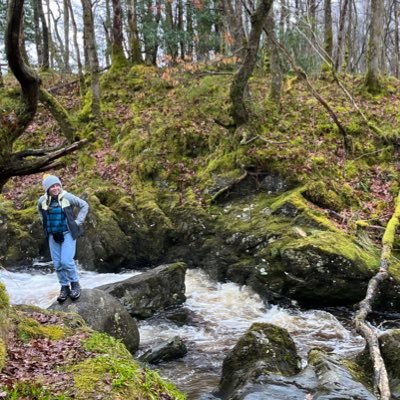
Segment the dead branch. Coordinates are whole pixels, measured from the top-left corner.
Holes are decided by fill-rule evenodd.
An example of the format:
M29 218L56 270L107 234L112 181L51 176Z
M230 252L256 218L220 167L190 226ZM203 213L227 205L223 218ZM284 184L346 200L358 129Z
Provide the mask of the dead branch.
M240 144L247 144L258 139L259 139L269 144L286 144L290 142L286 141L275 141L264 138L259 135L257 135L249 139L245 139L245 138L241 140Z
M326 110L338 128L340 133L344 139L344 144L347 149L347 133L344 127L336 114L333 110L325 100L314 87L309 80L306 74L302 68L298 66L286 48L273 37L269 38L285 56L291 65L293 69L297 76L305 82L309 89L312 94L317 100Z
M389 260L391 256L396 229L399 224L400 210L400 193L396 200L394 213L388 223L382 239L382 247L380 264L380 268L377 274L370 279L367 290L366 297L359 303L359 309L355 315L354 322L356 329L365 339L367 343L374 370L374 383L375 389L379 394L381 400L389 400L391 396L388 376L384 361L381 354L379 346L377 330L365 322L366 318L371 311L373 302L377 295L380 284L389 277L388 269L389 265Z
M55 86L52 87L47 89L48 92L50 93L55 92L61 89L64 89L68 87L73 85L81 83L80 82L80 80L78 79L71 81Z
M359 114L362 118L368 128L372 129L375 133L379 133L379 129L372 123L368 119L358 105L353 97L348 90L341 81L337 75L333 60L321 45L319 44L314 31L311 27L308 21L308 27L310 31L313 36L314 42L312 42L296 25L296 30L301 34L314 49L324 62L328 67L329 65L333 80L339 87L348 98L350 101L353 107Z
M56 150L47 152L38 150L35 152L41 156L34 157L35 150L30 151L32 158L26 159L25 160L21 159L21 153L13 154L9 164L2 169L1 176L22 176L45 171L54 168L55 164L55 161L64 156L71 153L89 143L89 139L82 139L82 140L75 142L68 146L60 148Z
M62 145L49 148L45 149L42 148L38 149L27 149L19 152L13 153L12 157L16 159L22 159L27 157L36 156L42 156L50 153L51 152L61 149L64 145L63 143Z

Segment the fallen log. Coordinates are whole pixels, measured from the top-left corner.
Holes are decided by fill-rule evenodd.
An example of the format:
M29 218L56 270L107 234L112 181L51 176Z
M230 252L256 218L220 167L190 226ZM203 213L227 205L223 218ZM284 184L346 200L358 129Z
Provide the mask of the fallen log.
M399 224L400 212L400 193L396 199L394 212L388 223L382 238L382 247L380 263L380 267L378 273L371 278L369 282L365 298L360 302L358 310L354 318L354 324L356 329L365 339L367 343L371 359L373 363L374 377L374 389L378 397L382 400L389 400L391 397L388 375L383 358L380 351L377 329L376 329L366 322L366 318L371 311L373 302L377 295L381 283L389 277L389 260L391 256L396 229Z

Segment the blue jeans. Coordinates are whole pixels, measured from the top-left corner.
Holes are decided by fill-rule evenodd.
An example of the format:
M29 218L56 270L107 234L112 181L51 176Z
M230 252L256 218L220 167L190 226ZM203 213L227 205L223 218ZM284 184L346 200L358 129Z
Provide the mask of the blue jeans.
M64 234L64 239L63 243L59 243L55 242L53 237L50 233L49 238L49 245L51 257L60 283L63 286L68 286L72 282L78 282L79 278L76 266L74 259L76 248L76 240L74 240L69 232Z

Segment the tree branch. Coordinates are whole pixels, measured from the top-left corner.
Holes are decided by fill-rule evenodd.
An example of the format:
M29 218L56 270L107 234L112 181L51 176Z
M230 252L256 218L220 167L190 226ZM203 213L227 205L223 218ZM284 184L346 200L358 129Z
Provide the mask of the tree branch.
M28 149L18 152L12 154L12 158L15 159L22 159L27 157L36 156L41 156L46 155L52 152L56 151L60 149L65 145L63 144L61 145L45 149Z
M54 167L54 161L66 155L71 153L89 143L89 139L83 139L70 145L48 153L42 156L27 160L21 162L21 151L16 158L14 153L11 157L11 162L0 172L0 179L4 177L19 176L45 171ZM40 154L40 149L37 153Z
M366 296L359 304L359 309L356 314L354 319L354 323L357 331L366 339L374 368L374 383L375 389L379 392L381 400L388 400L391 398L388 375L386 369L380 350L377 331L365 322L366 318L371 311L373 302L377 295L380 283L387 279L389 276L388 270L396 229L399 224L400 212L400 192L395 202L395 210L387 225L385 232L382 239L382 246L380 266L379 272L370 279L368 286Z

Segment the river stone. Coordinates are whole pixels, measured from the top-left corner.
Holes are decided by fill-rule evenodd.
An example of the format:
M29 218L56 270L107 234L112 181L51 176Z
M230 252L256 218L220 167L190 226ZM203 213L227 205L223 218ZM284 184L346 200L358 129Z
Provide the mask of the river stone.
M286 330L271 324L263 323L255 323L250 328L240 339L224 360L222 370L222 375L219 387L219 395L224 399L230 398L233 392L242 387L249 382L254 380L262 375L275 374L286 376L294 375L299 372L301 361L297 354L295 345L292 339Z
M140 361L152 364L156 364L165 361L177 359L182 357L187 354L187 348L183 340L179 336L175 336L170 340L164 343L162 343L151 349L147 351L137 359Z
M106 333L118 339L121 339L129 351L133 354L138 350L139 344L139 331L136 322L122 305L111 295L103 291L96 289L82 289L80 298L76 300L67 299L64 303L60 303L56 302L51 305L49 309L67 312L74 312L80 315L91 328L98 331Z
M162 310L182 304L186 300L185 291L185 284L186 264L182 263L165 264L158 267L120 282L103 285L96 288L105 291L120 300L120 301L132 316L139 318L147 318Z
M297 400L314 399L314 397L310 397L316 386L316 378L314 370L312 367L308 367L299 373L293 376L286 376L274 374L261 375L235 391L229 399L230 400L265 400L269 399L278 400Z
M309 362L315 369L318 380L317 392L313 395L313 400L334 400L338 399L349 400L376 400L376 397L361 383L355 380L347 368L333 357L318 349L313 349L309 355Z

